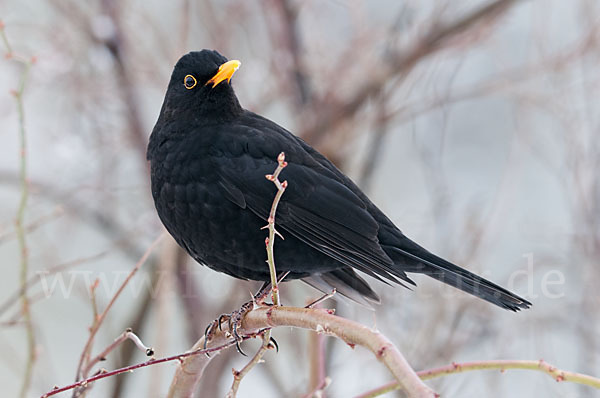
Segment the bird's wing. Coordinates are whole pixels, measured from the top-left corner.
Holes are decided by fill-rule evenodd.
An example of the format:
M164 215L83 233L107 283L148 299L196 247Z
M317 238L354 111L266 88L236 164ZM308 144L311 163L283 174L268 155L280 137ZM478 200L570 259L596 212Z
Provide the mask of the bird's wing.
M305 243L337 260L341 263L355 268L379 279L384 278L397 282L396 277L411 282L404 272L393 266L393 262L381 247L377 238L379 225L367 210L365 203L339 180L335 175L318 164L300 147L291 141L279 140L279 148L287 154L288 166L281 172L280 181L288 180L288 186L280 202L276 216L276 225ZM276 191L275 185L266 179L265 175L273 173L277 166L276 155L263 153L265 147L262 140L249 138L241 133L235 137L236 144L233 151L216 158L214 166L220 178L219 184L228 199L239 206L248 208L263 219L267 220Z

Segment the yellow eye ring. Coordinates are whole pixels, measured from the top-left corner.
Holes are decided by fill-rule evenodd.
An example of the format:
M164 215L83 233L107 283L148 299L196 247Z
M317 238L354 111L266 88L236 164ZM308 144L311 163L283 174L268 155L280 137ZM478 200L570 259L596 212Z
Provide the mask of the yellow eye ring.
M197 81L195 77L189 74L185 76L184 81L184 85L186 89L190 89L194 88L197 84Z

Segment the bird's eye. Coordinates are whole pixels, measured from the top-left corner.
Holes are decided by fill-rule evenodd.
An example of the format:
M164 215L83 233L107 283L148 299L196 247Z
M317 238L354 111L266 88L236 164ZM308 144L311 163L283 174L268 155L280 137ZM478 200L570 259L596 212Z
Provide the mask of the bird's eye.
M197 81L194 77L194 76L188 74L188 75L185 76L184 81L184 85L186 88L187 89L191 89L195 87L197 83Z

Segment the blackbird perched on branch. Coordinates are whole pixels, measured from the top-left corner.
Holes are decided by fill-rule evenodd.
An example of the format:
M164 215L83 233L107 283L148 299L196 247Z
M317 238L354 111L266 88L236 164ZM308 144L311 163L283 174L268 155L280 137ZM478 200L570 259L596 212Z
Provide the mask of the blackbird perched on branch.
M237 278L261 281L270 280L261 228L266 224L276 187L264 177L276 170L278 153L284 152L288 164L279 177L290 182L277 208L276 226L285 238L276 244L275 251L278 271L289 273L286 279L300 279L326 292L335 287L339 293L361 303L378 302L380 298L356 271L389 283L416 285L406 273L424 274L504 308L515 311L530 307L529 302L505 289L431 253L408 238L369 199L352 181L316 150L281 126L241 107L230 83L231 78L240 65L239 61L230 61L215 51L204 50L184 55L175 65L158 120L151 134L147 154L151 167L152 193L159 217L175 240L199 263Z

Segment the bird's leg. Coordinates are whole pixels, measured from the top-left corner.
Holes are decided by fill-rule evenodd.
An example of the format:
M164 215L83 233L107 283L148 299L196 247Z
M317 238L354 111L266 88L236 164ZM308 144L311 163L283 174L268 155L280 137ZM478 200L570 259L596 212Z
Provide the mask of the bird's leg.
M218 319L219 329L221 326L221 321L224 317L228 318L229 328L228 332L236 341L236 348L242 355L247 356L241 349L240 344L243 339L238 333L238 330L241 326L244 316L255 308L261 306L268 306L273 305L265 302L272 290L271 283L268 281L263 283L259 291L253 296L251 300L245 303L237 310L228 315L223 315ZM278 278L278 282L281 282L289 272L281 274ZM274 345L278 351L278 346L274 339L270 339L274 341Z

